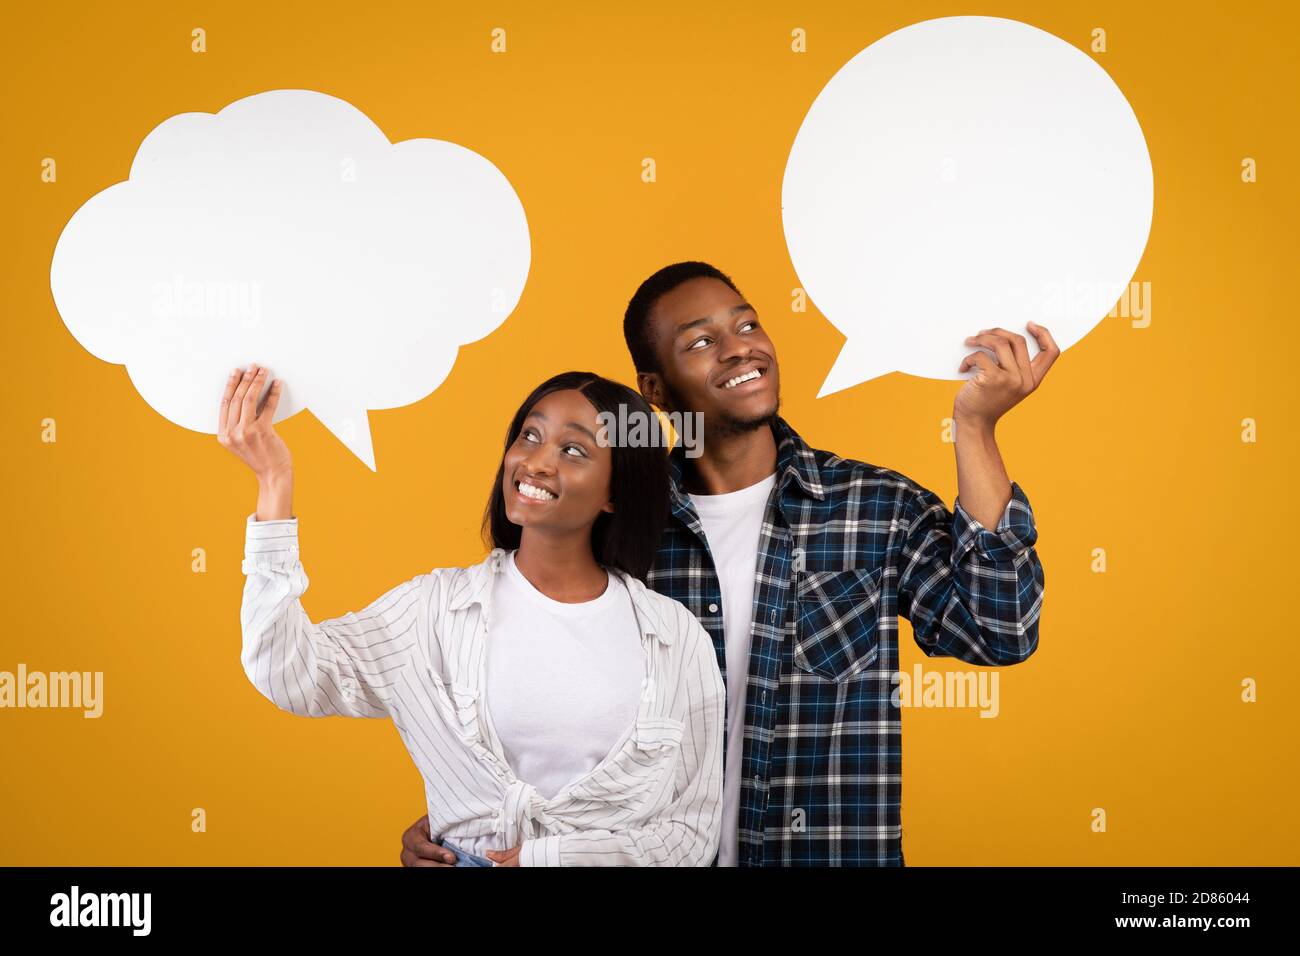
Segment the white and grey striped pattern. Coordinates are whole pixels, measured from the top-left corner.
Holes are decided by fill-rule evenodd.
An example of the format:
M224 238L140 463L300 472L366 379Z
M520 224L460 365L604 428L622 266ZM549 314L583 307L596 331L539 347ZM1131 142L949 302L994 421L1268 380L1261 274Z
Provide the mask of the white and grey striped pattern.
M720 841L725 692L710 637L687 608L623 574L642 632L645 668L637 718L603 761L548 800L511 771L485 706L486 646L494 581L506 553L497 549L473 567L436 569L396 586L360 611L314 624L299 601L309 583L298 552L298 518L259 522L250 514L245 535L242 663L249 678L261 693L283 710L306 716L391 717L424 779L431 832L448 838L472 853L521 845L520 865L711 865Z

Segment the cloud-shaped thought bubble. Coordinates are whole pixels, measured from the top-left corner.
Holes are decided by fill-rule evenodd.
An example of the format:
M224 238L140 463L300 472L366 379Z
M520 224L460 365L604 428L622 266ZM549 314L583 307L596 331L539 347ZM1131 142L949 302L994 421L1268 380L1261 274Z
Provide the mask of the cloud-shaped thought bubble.
M1114 307L1136 270L1150 233L1154 177L1145 140L1133 110L1118 87L1092 57L1049 33L1013 20L973 15L926 20L885 36L858 53L831 78L812 104L793 142L782 186L784 230L793 265L809 298L848 339L818 394L830 394L895 370L935 379L962 379L960 360L973 350L963 340L983 328L999 326L1026 335L1031 358L1039 349L1024 329L1029 319L1048 327L1062 350L1080 340Z
M522 294L530 263L530 240L524 209L511 184L491 162L464 146L429 138L392 143L366 115L340 99L307 90L274 90L238 100L218 112L174 115L144 137L127 179L90 198L73 216L58 239L51 266L51 290L60 315L76 340L100 359L125 365L138 394L165 418L188 429L215 435L220 393L230 369L257 361L286 382L276 421L307 408L372 470L376 466L366 410L400 407L422 399L445 381L460 346L485 336L505 321Z

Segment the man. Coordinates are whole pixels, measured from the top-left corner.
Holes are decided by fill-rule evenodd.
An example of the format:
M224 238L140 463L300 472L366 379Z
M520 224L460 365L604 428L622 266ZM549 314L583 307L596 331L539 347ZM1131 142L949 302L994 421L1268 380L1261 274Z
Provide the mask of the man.
M1038 386L1060 352L1047 329L1029 324L1041 352L1030 362L1024 337L999 328L981 330L958 370L977 369L953 402L958 494L952 513L937 496L897 472L809 448L779 415L779 370L775 350L754 309L725 274L703 262L682 262L664 268L645 281L628 304L623 327L644 398L665 411L703 415L703 444L698 457L688 459L680 446L672 452L672 512L649 579L652 587L689 607L713 638L727 690L723 825L719 865L904 865L901 836L901 711L893 702L898 668L897 616L910 620L917 644L930 656L950 656L981 666L1022 662L1036 650L1045 577L1034 547L1037 534L1028 498L1007 476L993 435L997 420ZM402 835L404 865L436 865L447 851L431 842L423 819Z

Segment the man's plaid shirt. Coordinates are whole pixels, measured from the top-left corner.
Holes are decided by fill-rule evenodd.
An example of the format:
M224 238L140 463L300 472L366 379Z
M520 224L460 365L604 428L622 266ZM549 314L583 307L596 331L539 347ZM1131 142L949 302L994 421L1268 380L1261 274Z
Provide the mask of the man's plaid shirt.
M897 472L810 448L782 419L776 419L777 480L764 515L758 555L747 688L738 847L740 865L904 865L901 836L901 712L891 703L898 666L898 614L911 621L916 641L928 656L949 656L982 666L1022 662L1036 650L1045 574L1033 548L1037 535L1029 500L1013 481L1011 499L994 532L986 529L956 501L951 513L939 497ZM684 456L680 446L673 451L672 512L648 583L655 589L683 603L711 634L726 679L721 589L699 519L681 481Z

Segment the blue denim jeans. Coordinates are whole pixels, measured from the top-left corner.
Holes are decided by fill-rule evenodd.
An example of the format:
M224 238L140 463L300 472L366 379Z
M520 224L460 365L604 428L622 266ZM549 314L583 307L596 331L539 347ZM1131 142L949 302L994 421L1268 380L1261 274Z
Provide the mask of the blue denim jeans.
M495 866L494 862L486 858L464 850L449 840L444 838L440 841L442 846L452 850L457 859L455 866L474 867L490 867Z

